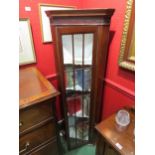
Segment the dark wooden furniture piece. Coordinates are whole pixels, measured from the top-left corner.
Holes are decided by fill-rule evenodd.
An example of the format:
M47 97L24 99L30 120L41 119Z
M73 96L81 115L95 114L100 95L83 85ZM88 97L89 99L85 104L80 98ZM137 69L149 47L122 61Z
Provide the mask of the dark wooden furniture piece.
M89 142L92 140L94 129L95 124L100 121L101 110L103 89L104 85L104 79L106 67L107 52L109 33L110 19L114 12L114 9L95 9L93 10L64 10L46 11L47 14L50 20L52 34L54 42L55 48L56 68L57 66L58 78L59 90L61 93L61 108L62 114L65 120L65 123L67 139L69 149L77 147Z
M115 120L115 114L114 114L97 125L96 124L96 128L98 132L98 138L96 151L96 155L134 155L135 153L135 145L134 136L135 120L135 116L133 111L134 110L130 111L130 123L128 127L123 131L119 131L117 128Z
M59 94L59 93L44 77L38 70L38 69L34 67L30 67L28 68L20 69L19 86L20 86L19 97L20 98L19 105L19 154L24 154L24 155L28 154L39 155L58 155L58 149L57 142L58 142L56 126L55 109L55 104L56 98Z

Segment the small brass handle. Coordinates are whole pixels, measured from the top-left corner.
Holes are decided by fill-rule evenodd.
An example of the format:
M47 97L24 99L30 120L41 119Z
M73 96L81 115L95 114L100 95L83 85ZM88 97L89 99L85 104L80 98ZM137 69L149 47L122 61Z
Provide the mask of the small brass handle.
M21 121L20 120L19 127L23 126L23 122Z
M30 144L31 143L27 142L26 141L25 148L18 152L21 153L25 152L28 148Z

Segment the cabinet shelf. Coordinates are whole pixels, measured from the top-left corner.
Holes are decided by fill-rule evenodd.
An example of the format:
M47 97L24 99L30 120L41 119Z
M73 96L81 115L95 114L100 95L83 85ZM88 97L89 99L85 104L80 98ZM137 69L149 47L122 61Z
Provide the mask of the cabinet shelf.
M67 99L69 97L75 97L83 95L87 95L91 93L90 89L89 91L83 91L77 90L67 89L66 91L66 95Z
M74 68L73 67L76 69L82 69L80 68L84 69L87 69L88 67L88 69L92 67L92 65L91 64L87 65L89 64L64 64L65 68L68 67Z
M82 110L80 110L72 114L69 114L68 112L67 116L70 117L76 117L76 119L89 119L89 115L85 113L82 112Z

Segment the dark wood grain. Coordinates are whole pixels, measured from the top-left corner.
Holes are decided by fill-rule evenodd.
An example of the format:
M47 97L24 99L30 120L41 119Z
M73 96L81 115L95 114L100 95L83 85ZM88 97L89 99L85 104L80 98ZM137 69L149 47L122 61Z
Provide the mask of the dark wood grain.
M20 146L19 144L20 151L24 149L25 147L25 145L28 141L30 145L29 146L27 150L25 151L28 152L44 142L56 137L56 133L55 124L52 122L47 124L43 126L42 126L36 130L33 131L21 137L20 138ZM25 153L24 151L23 153Z
M53 141L50 141L50 142L43 146L31 153L31 155L49 155L53 154L54 155L58 155L58 148L57 143L54 139Z
M19 106L19 154L31 154L32 152L36 152L36 154L40 154L47 153L53 155L58 154L58 137L56 113L55 114L56 108L55 106L56 102L56 98L59 94L59 93L47 80L39 71L36 67L29 67L25 68L21 68L20 71L20 78L19 76L20 83L19 81L20 86L19 99L20 97ZM55 147L55 149L54 154L53 153L50 147L51 146Z
M108 8L106 9L84 9L68 10L58 10L46 11L47 16L51 18L55 17L59 17L60 15L60 17L67 16L77 17L81 16L79 17L84 17L89 16L87 17L100 16L112 16L114 12L114 9Z
M50 117L54 117L53 114L52 108L51 104L54 104L54 100L50 100L52 99L45 101L37 105L35 105L29 108L27 108L20 110L19 116L20 120L19 119L20 127L20 132L22 132L27 129L38 123L47 119Z
M37 69L38 68L32 67L27 67L29 68L20 69L19 74L19 96L20 102L19 100L20 106L19 108L21 109L26 107L37 103L45 100L56 96L60 94L59 93L43 76Z

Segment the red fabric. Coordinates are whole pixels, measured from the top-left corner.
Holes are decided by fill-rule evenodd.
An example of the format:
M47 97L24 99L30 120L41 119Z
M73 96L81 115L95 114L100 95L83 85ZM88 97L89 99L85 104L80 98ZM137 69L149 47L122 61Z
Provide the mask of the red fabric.
M70 115L74 114L80 110L81 108L81 102L80 98L76 98L78 99L75 99L67 101L68 109L68 111Z

